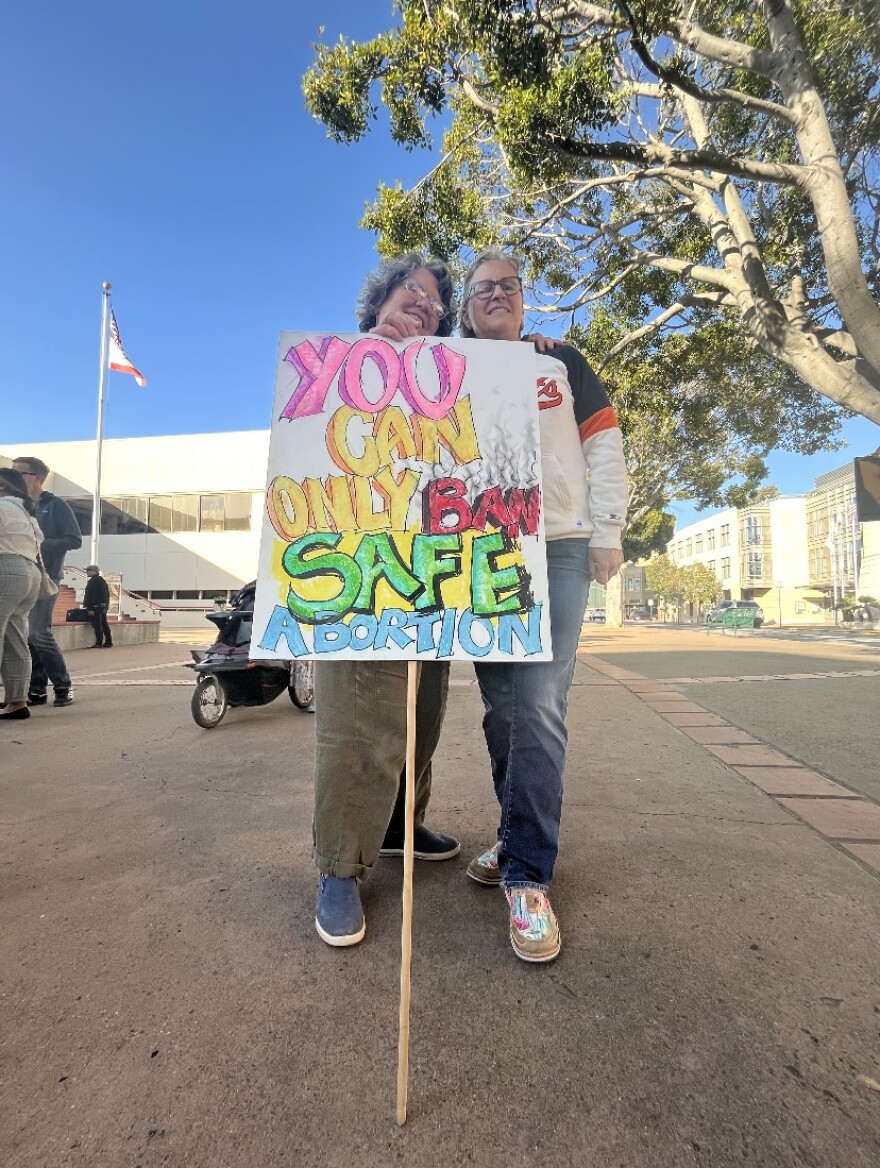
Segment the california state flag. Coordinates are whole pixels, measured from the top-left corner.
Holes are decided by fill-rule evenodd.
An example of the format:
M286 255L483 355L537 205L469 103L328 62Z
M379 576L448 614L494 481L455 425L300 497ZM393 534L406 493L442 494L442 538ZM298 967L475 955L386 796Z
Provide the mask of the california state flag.
M144 377L128 358L123 348L115 315L111 309L110 331L108 361L108 366L110 370L133 374L139 387L144 387L147 383Z

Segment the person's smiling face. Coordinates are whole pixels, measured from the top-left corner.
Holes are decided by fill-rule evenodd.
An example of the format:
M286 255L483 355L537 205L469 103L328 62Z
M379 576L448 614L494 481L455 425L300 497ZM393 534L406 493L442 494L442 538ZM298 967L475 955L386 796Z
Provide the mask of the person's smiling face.
M376 324L380 325L393 314L400 312L411 318L417 326L416 330L419 335L430 336L436 335L440 320L432 304L442 304L442 298L436 278L430 271L424 268L418 268L407 276L405 280L395 287L377 312Z
M484 263L474 272L466 292L466 310L471 327L476 337L482 339L518 340L523 326L523 301L521 288L514 292L505 292L496 284L487 298L480 298L473 294L474 287L482 281L494 281L517 276L516 267L500 261L491 260Z

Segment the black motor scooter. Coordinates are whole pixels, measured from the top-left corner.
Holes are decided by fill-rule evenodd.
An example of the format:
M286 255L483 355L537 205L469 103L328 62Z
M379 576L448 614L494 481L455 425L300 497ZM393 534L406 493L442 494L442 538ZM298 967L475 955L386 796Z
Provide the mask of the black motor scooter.
M207 619L218 627L218 637L207 651L192 650L193 662L185 667L196 670L198 678L191 702L192 716L201 728L210 729L219 725L229 707L266 705L286 690L295 707L305 711L314 712L313 662L299 662L251 661L249 656L256 582L251 582L241 589L230 609L206 614Z

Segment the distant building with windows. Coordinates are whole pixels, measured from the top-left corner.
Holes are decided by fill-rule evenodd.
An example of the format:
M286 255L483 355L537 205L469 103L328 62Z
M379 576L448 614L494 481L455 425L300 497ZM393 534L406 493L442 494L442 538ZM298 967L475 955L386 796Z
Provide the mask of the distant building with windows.
M766 621L823 621L833 616L835 600L865 594L876 595L880 577L880 533L863 530L880 524L859 524L856 520L854 471L851 463L817 478L814 489L805 495L784 496L745 508L717 512L675 532L666 552L677 564L704 563L719 579L718 599L753 599L763 605Z
M269 430L106 440L102 443L102 477L100 563L102 571L121 574L123 587L158 602L163 610L212 608L215 597L227 598L256 574L269 445ZM37 455L53 470L46 487L72 505L83 533L83 548L67 555L66 563L82 569L89 563L96 453L95 441L4 445L0 450L0 465L8 465L19 455Z

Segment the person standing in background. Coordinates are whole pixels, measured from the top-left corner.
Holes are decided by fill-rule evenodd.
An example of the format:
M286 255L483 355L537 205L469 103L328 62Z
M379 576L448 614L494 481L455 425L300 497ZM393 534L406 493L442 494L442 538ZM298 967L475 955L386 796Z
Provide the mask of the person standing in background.
M88 578L82 602L90 617L95 636L95 643L89 648L109 648L113 645L112 636L107 619L107 611L109 606L110 592L108 583L100 574L99 565L90 565L85 568Z
M33 456L19 456L14 459L13 468L25 478L29 495L36 505L36 520L44 536L40 551L46 572L56 584L60 582L66 553L82 546L82 535L74 513L66 502L43 488L50 469L41 459ZM42 705L47 703L47 687L50 678L54 689L54 707L63 707L72 704L73 699L70 676L65 661L52 632L52 619L55 597L50 596L37 600L30 612L28 639L32 661L32 670L28 694L28 705Z

